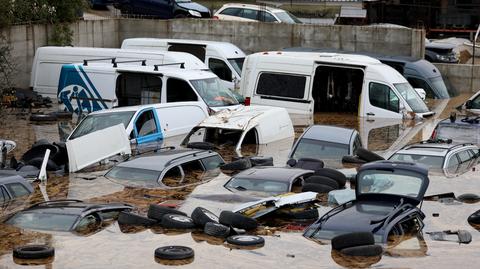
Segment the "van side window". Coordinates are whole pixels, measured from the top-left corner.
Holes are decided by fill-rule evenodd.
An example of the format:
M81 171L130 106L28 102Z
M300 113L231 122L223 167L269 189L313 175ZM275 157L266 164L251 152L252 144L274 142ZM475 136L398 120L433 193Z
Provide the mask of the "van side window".
M426 98L434 98L435 96L435 94L432 88L422 79L411 77L407 77L407 81L410 83L413 88L421 88L425 90L426 94Z
M136 119L135 125L138 135L138 137L147 136L145 135L153 134L157 132L157 126L156 124L154 115L152 110L149 110L144 112Z
M220 13L220 14L224 15L235 16L239 16L239 14L241 11L241 9L237 8L227 8Z
M232 73L230 69L224 61L218 59L212 58L210 58L208 64L209 69L222 80L231 81L232 81Z
M393 91L386 85L378 83L371 82L369 86L369 98L371 105L388 110L395 112L399 112L399 99Z
M184 44L170 44L169 48L168 46L168 51L184 52L189 53L195 56L201 60L203 62L205 62L206 49L204 45Z
M305 90L306 78L305 76L288 75L284 74L262 73L258 81L256 92L258 94L285 97L303 99Z
M167 102L175 102L194 101L198 101L197 95L195 93L189 84L185 81L178 79L173 78L169 78L167 81Z
M119 75L117 79L116 90L116 94L118 101L118 106L128 106L145 104L160 103L161 99L162 79L154 75L144 74L140 74L124 73Z

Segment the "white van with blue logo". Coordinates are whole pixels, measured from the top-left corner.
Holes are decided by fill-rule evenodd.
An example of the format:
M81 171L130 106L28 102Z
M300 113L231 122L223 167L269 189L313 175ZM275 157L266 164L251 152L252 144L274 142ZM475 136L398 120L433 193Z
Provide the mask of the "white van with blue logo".
M239 104L233 94L221 81L216 75L209 71L203 70L191 70L183 69L183 63L148 66L143 61L136 65L130 62L117 62L113 64L101 63L93 61L82 64L70 64L62 66L58 88L58 101L64 105L65 110L77 113L89 113L110 108L160 103L197 102L207 114L227 108L236 108Z

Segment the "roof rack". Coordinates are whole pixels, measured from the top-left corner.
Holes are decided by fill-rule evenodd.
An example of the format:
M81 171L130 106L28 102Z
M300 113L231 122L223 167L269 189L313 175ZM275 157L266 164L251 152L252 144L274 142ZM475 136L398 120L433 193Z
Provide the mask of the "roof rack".
M114 68L117 68L118 67L118 63L128 63L141 62L142 67L143 66L146 66L146 59L141 59L137 60L132 60L118 61L118 62L114 60L112 62Z
M111 60L111 63L114 64L116 59L116 57L111 57L107 58L103 58L89 59L85 59L83 60L83 64L84 66L88 66L88 62L95 61L100 61Z
M180 65L180 66L181 69L185 69L185 62L179 62L177 63L173 63L159 64L155 64L154 67L154 71L158 71L158 67L161 66L179 65Z

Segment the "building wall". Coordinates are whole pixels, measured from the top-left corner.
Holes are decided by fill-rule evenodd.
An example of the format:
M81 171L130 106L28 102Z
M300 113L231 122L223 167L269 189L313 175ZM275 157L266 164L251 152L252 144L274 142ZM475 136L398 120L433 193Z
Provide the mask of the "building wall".
M448 79L458 93L464 93L477 92L480 88L480 65L462 64L449 64L435 63L434 65L439 69L441 74Z

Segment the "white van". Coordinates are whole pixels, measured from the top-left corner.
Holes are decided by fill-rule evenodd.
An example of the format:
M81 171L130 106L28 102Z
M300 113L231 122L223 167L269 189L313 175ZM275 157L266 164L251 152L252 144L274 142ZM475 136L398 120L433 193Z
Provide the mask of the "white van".
M373 58L365 56L348 54L297 52L263 52L250 55L246 58L242 74L241 92L246 98L245 104L252 104L275 106L286 108L294 119L310 121L314 112L345 112L354 113L361 117L394 118L413 117L420 118L433 115L420 97L403 76L394 69Z
M171 66L170 64L149 66L139 64L115 62L114 64L102 63L95 61L86 61L82 64L66 64L61 69L57 95L60 103L64 105L64 110L76 113L86 113L116 107L161 103L184 102L188 101L198 103L207 114L211 111L217 111L227 108L236 108L239 104L232 92L224 86L220 79L210 71L204 70L187 70L177 66Z
M195 40L173 39L143 38L132 38L130 39L125 39L122 43L121 49L145 49L150 50L173 51L186 52L194 55L206 64L210 70L223 80L228 88L235 89L239 87L239 83L241 78L241 74L244 60L246 56L242 50L236 46L227 42L209 41Z
M107 48L73 47L59 47L49 46L47 47L41 47L37 49L32 66L30 85L31 89L38 93L55 99L57 91L61 68L65 64L80 63L87 59L104 59L104 62L108 62L115 58L116 61L123 61L144 59L148 65L157 64L174 63L183 62L186 69L208 69L200 60L187 53L173 52L147 51L145 50L126 50Z

